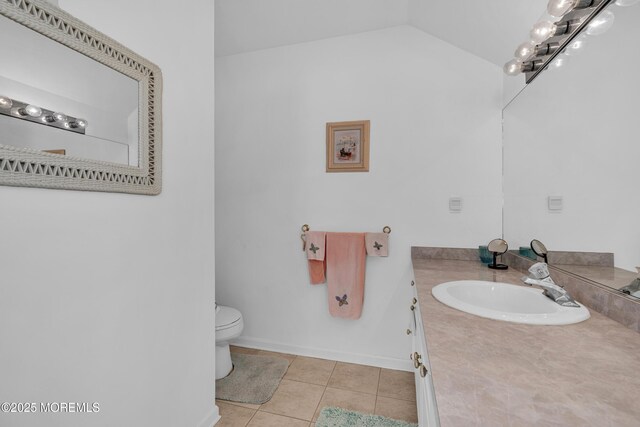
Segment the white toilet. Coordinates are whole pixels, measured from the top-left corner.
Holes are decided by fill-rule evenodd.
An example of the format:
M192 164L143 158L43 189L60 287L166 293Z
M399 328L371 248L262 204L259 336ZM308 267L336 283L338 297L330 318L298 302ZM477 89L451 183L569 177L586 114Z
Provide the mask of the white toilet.
M226 377L230 373L233 368L230 354L229 341L240 336L243 329L243 321L242 314L236 309L225 306L220 306L216 304L215 313L215 322L216 358L215 362L216 374L216 380Z

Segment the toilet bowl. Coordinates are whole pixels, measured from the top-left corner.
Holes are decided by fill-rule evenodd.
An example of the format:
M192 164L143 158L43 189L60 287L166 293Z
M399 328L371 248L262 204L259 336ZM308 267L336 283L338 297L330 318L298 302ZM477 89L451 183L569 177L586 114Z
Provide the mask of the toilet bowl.
M236 309L230 307L222 306L216 304L215 317L216 361L215 359L216 380L226 377L230 373L233 367L230 354L229 341L240 336L243 329L243 321L242 314Z

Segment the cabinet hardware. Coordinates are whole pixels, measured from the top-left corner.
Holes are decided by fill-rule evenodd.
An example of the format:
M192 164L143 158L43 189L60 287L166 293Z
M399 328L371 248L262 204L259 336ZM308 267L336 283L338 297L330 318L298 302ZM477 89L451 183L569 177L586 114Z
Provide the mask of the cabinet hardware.
M414 286L415 284L415 282L413 281L411 281L411 286Z
M407 329L406 332L407 335L411 335L412 331L409 329Z
M419 369L420 376L423 378L427 375L428 371L428 369L424 366L426 365L421 365Z
M412 302L414 305L418 303L416 302L418 302L416 298L414 297L412 300Z
M422 367L422 363L420 360L422 356L416 352L414 352L412 356L413 356L412 358L414 362L414 366L417 370L421 365Z
M410 310L413 311L415 310L415 306L413 305L411 305Z

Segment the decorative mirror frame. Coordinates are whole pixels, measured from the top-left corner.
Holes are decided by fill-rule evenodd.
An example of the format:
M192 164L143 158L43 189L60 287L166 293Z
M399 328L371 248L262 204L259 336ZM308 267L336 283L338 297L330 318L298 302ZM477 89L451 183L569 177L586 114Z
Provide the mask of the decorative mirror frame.
M138 55L119 43L44 0L2 0L0 4L0 14L101 63L137 81L139 88L139 166L131 166L64 156L0 144L0 185L112 192L156 195L161 192L161 147L162 125L161 116L162 76L159 67Z

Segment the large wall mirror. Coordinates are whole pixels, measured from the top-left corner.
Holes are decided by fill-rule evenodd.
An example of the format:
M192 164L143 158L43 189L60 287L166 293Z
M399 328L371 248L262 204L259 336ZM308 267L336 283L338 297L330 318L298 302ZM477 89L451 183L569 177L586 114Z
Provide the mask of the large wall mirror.
M0 71L0 183L8 185L151 194L158 194L161 189L161 74L158 67L111 39L43 0L6 0L0 3L0 53L2 60Z
M550 264L598 282L632 298L639 297L636 266L640 266L640 128L638 101L640 97L640 80L637 75L640 64L640 50L636 47L640 36L640 5L629 7L609 7L615 15L615 23L606 34L581 38L584 45L564 56L562 66L547 70L521 92L504 110L504 236L514 247L527 246L532 239L539 239L548 247ZM554 256L554 251L611 253L610 255Z

